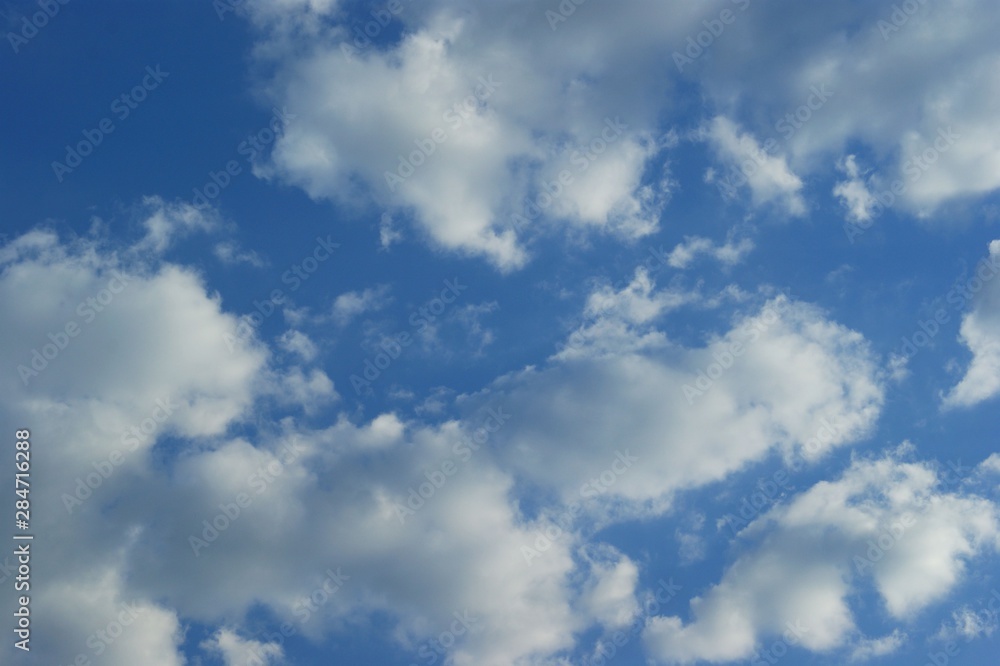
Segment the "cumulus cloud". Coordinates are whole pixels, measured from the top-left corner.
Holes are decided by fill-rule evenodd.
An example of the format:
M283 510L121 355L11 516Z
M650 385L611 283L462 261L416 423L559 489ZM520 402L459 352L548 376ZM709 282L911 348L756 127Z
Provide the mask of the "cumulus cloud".
M311 43L308 50L292 46L269 21L262 22L263 57L276 64L276 76L267 84L275 99L298 117L277 142L270 161L258 173L300 186L313 198L355 201L366 197L395 210L410 209L421 232L439 247L482 256L504 270L520 267L528 258L527 239L552 224L606 232L629 240L655 231L671 187L662 177L648 183L645 174L667 142L654 123L657 105L639 101L648 89L638 78L617 76L622 67L654 68L655 59L643 50L695 18L695 11L681 8L672 11L627 5L589 10L602 16L576 22L576 30L551 31L545 20L523 22L514 30L507 7L482 6L473 14L460 4L444 2L409 7L397 17L408 27L400 41L345 57L352 38L348 26L322 21L298 37ZM636 43L625 51L604 29L608 22L628 27ZM652 31L649 13L672 17ZM613 103L606 93L614 88L623 104ZM384 247L396 238L382 229Z
M686 623L678 617L657 617L648 623L643 637L653 654L667 663L693 663L700 660L727 661L749 658L775 636L815 652L826 652L853 644L852 654L862 658L896 650L903 637L894 634L874 641L862 637L855 642L858 631L849 601L856 591L873 585L889 616L903 622L946 595L962 580L967 560L1000 547L1000 507L982 497L943 491L933 467L924 463L904 461L905 447L880 459L857 459L839 480L821 482L756 519L741 535L750 545L725 572L721 581L691 601L692 620Z
M785 156L770 154L774 151L770 144L763 145L750 133L741 131L732 120L724 116L717 116L701 131L720 159L735 175L731 178L723 181L724 186L731 182L748 184L754 204L776 203L789 214L795 216L803 215L807 208L801 193L803 186L801 178L792 171ZM732 193L733 186L729 185L727 192Z
M598 484L601 496L619 512L663 511L676 491L716 481L773 451L814 461L835 447L855 441L867 432L880 412L883 395L876 364L862 335L827 320L815 308L780 297L735 321L732 328L703 347L687 348L672 342L655 324L656 316L677 304L670 290L656 290L643 271L620 293L598 288L586 303L592 319L570 338L571 343L545 366L512 373L495 382L487 394L503 397L503 403L520 416L516 426L502 432L504 462L535 483L557 489L564 502L579 501L587 496L586 483L614 464L615 451L627 451L642 462L623 474L620 482ZM836 433L817 440L824 421L836 425ZM575 442L569 450L561 445L563 441Z
M988 257L976 265L974 274L969 281L969 291L976 291L973 309L963 317L960 332L960 339L970 350L973 357L963 379L942 397L944 408L969 407L991 398L1000 392L1000 281L995 280L1000 268L1000 239L990 242Z
M173 264L126 263L86 241L63 242L52 232L32 231L4 246L0 279L2 364L12 370L0 379L0 420L9 428L28 423L35 443L33 463L45 472L46 492L32 494L33 528L54 538L34 554L32 566L46 575L32 580L35 622L51 628L63 639L38 643L36 652L48 663L72 663L80 653L108 664L183 664L181 624L176 609L136 592L125 576L132 550L149 521L142 520L116 522L104 511L122 501L144 505L143 480L156 466L155 442L169 436L179 437L191 447L212 439L244 415L259 393L258 379L270 355L254 345L240 345L229 351L222 337L234 334L238 319L223 312L218 297L209 296L199 276ZM4 610L10 614L13 597L5 597ZM9 480L4 479L4 491L13 495Z
M779 138L796 173L817 171L828 156L844 154L846 146L857 141L882 157L879 166L889 184L897 180L902 187L901 208L923 215L947 202L992 191L999 187L997 128L987 110L1000 95L995 41L991 37L999 8L985 0L917 3L903 12L898 4L886 0L858 5L811 7L792 2L757 7L739 15L739 25L712 44L712 58L700 58L691 69L708 95L723 107L754 108L752 129ZM813 86L827 86L830 98L818 109L808 107ZM777 34L772 30L778 17L789 29ZM781 124L790 113L798 120ZM912 104L900 105L899 99L913 100Z

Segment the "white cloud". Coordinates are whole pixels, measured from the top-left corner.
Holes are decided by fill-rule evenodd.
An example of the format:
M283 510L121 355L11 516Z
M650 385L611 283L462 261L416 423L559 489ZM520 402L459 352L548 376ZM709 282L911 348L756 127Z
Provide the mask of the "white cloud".
M215 245L213 249L214 254L226 265L234 265L245 263L255 267L263 267L265 263L256 252L251 250L247 251L240 248L239 244L234 241L223 241Z
M339 398L332 381L323 371L315 368L307 375L300 367L294 367L279 377L275 387L275 395L281 403L288 405L297 405L303 408L305 412L311 414L317 412L319 408Z
M52 233L32 232L3 247L0 296L6 304L3 316L3 363L16 370L0 381L4 391L19 402L33 396L90 396L125 414L147 414L159 398L179 405L171 419L172 427L185 436L215 435L247 409L255 394L254 379L267 360L269 353L251 343L239 343L236 318L222 312L220 300L207 295L200 276L170 263L153 268L142 264L123 264L85 244L66 247ZM230 351L227 336L237 342ZM34 404L42 410L44 401Z
M668 257L668 264L672 267L680 269L688 268L698 256L703 255L708 256L726 266L732 266L737 264L754 249L754 242L748 238L743 238L736 240L730 236L723 245L719 245L707 237L696 236L686 236L683 242L674 247Z
M873 658L891 654L899 650L905 643L907 639L906 634L897 629L890 634L879 638L867 639L861 639L851 652L851 661L866 661Z
M733 182L745 182L750 188L754 204L777 203L790 215L799 216L804 215L807 209L801 193L803 186L802 180L791 169L785 156L771 154L774 150L761 145L750 132L741 132L735 123L725 116L716 116L702 131L702 135L710 144L718 156L735 175Z
M581 485L611 465L616 450L628 451L642 461L609 490L593 511L661 512L676 492L716 481L773 451L814 460L865 435L878 416L884 396L877 369L863 336L825 319L816 308L778 298L733 323L732 329L703 348L686 348L674 343L651 323L675 298L669 291L655 291L641 270L631 285L621 292L600 289L591 296L586 307L593 317L544 368L531 368L502 377L485 394L500 399L517 418L517 425L502 432L504 463L532 482L557 491L564 502L581 501ZM823 420L835 425L834 433L825 432Z
M318 356L318 349L315 343L304 333L295 329L291 329L282 334L278 341L280 346L287 352L295 354L306 362L311 362Z
M401 241L403 237L401 232L393 225L392 216L387 213L383 213L380 219L379 228L379 236L380 248L387 251L392 245Z
M877 202L876 198L869 189L856 162L855 155L849 155L838 164L838 169L847 175L847 180L838 182L834 187L833 194L840 198L847 211L848 219L855 222L864 222L871 219Z
M964 604L962 607L952 612L950 620L943 623L935 638L948 641L961 638L967 641L971 641L982 636L990 637L1000 626L1000 619L996 611L990 611L987 607L976 610Z
M901 209L924 214L954 199L984 194L1000 187L1000 137L991 112L1000 96L997 44L992 33L999 7L988 0L948 0L920 3L900 26L892 24L899 4L886 0L861 4L814 7L792 2L773 3L740 14L738 29L730 29L711 45L711 57L699 59L693 69L704 91L723 108L753 109L754 131L779 137L796 173L816 172L830 156L843 154L848 145L861 144L883 158L886 183L902 183ZM825 86L828 99L820 104L810 91ZM779 23L790 28L776 33L773 26ZM913 101L901 106L900 99Z
M590 567L590 577L584 587L580 601L581 605L587 612L591 613L606 630L618 629L631 623L639 612L639 604L636 598L636 589L640 571L634 562L607 546L588 549L583 554Z
M988 257L977 264L967 284L968 290L976 294L973 309L963 317L960 332L960 339L972 353L973 357L964 377L943 398L943 407L948 408L973 406L1000 393L1000 281L995 280L1000 268L1000 239L990 242Z
M413 210L415 223L436 246L485 257L504 271L519 267L529 258L525 241L551 224L604 232L630 240L656 230L670 184L644 185L644 170L670 141L658 141L657 109L641 76L620 76L622 70L650 73L659 61L649 50L669 34L679 35L698 13L688 8L651 8L634 4L590 10L594 18L575 21L577 31L551 31L545 19L510 22L519 11L509 6L482 5L473 13L460 3L438 2L408 7L397 18L407 27L398 42L349 57L341 49L353 39L349 26L324 24L285 40L280 29L264 30L258 54L276 64L276 76L266 84L274 99L298 116L276 144L270 163L258 173L300 186L312 197L353 201L369 197L394 211ZM544 215L520 230L510 216L527 212L526 201L545 209ZM627 28L634 42L626 48L605 29L610 25ZM517 2L525 14L531 12L529 3ZM382 233L383 245L392 237Z
M849 603L855 592L873 583L890 617L903 621L949 594L963 577L966 560L1000 547L1000 508L984 498L939 491L937 477L931 465L901 461L902 450L877 460L858 460L835 482L822 481L785 503L776 506L748 526L740 536L754 543L727 569L720 582L690 602L694 619L686 623L678 617L659 617L648 622L644 635L648 647L657 657L669 663L692 663L699 660L722 661L749 658L762 642L779 635L816 653L849 646L857 630ZM877 640L861 639L852 649L864 656L894 650L901 637ZM790 625L799 628L793 641L786 632Z
M277 643L264 643L251 639L244 639L235 632L229 629L223 628L218 631L209 639L202 642L202 648L218 654L222 657L225 666L244 666L254 663L266 666L279 663L284 655L281 645Z
M134 251L160 253L166 250L177 240L198 231L209 232L219 229L221 225L214 210L200 210L187 202L168 203L158 196L143 197L141 208L145 218L142 223L146 231L145 237L134 246Z
M554 31L540 13L537 21L518 18L533 12L527 2L479 7L475 13L453 0L438 0L404 10L396 19L405 27L401 40L348 57L340 49L354 40L350 25L341 25L332 5L295 3L279 18L269 4L250 5L260 30L256 55L274 66L275 76L264 84L274 101L299 116L279 140L270 161L257 172L300 186L312 197L356 201L370 198L394 211L412 210L417 225L436 246L485 257L505 271L524 265L534 233L554 224L632 238L654 232L671 192L670 182L654 175L670 142L655 140L671 120L674 72L665 77L662 68L726 3L654 7L634 1L581 9ZM856 5L813 7L786 1L745 12L733 7L738 21L680 76L695 76L716 114L702 133L731 171L746 173L754 205L771 202L795 217L806 213L803 178L818 173L848 146L859 145L879 157L883 183L901 183L900 208L925 215L947 201L985 194L1000 186L1000 145L992 113L1000 96L999 55L989 26L998 9L987 0L950 0L922 4L899 30L880 27L895 11L891 2L884 0ZM872 194L859 175L837 184L836 194L859 221L871 215ZM429 146L412 174L390 189L385 178L420 145ZM526 212L526 204L544 203L544 214L525 229L511 224L511 214ZM612 141L600 138L607 121L619 117L628 128ZM454 108L479 87L480 97L457 116ZM480 76L501 82L486 95ZM380 243L392 244L395 234L382 229ZM781 22L796 28L776 34L772 27ZM436 127L445 133L442 143L429 139ZM564 169L571 181L556 187ZM901 110L898 99L916 100Z
M335 300L333 306L333 318L338 325L345 326L356 317L366 312L375 311L383 308L390 302L389 291L389 285L379 285L379 286L358 291L352 291L341 294Z

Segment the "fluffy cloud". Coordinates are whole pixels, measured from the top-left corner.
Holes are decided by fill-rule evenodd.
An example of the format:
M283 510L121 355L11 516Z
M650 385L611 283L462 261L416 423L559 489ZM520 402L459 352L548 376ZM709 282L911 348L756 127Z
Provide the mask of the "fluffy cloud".
M943 397L943 406L947 408L971 406L995 396L1000 390L1000 282L994 279L1000 270L1000 239L990 242L988 257L976 265L974 275L969 278L968 287L975 295L974 308L961 320L960 339L972 353L973 357L964 378Z
M352 201L366 196L385 206L414 212L414 221L437 246L484 256L502 269L516 268L527 260L525 241L548 224L572 225L631 239L654 231L669 193L669 182L661 178L648 185L644 174L658 153L673 142L655 127L656 103L635 103L649 92L641 77L619 76L642 59L641 72L657 67L655 58L643 51L663 38L664 29L650 29L667 10L633 5L586 8L568 29L552 32L543 15L511 25L509 7L482 6L473 14L460 4L407 5L397 19L408 27L399 42L345 56L345 47L355 48L349 29L332 20L310 37L307 51L282 41L270 27L263 30L267 57L277 63L277 76L267 84L275 99L299 117L277 142L270 161L258 173L299 185L312 197ZM696 12L680 8L658 24L677 34ZM628 28L636 43L624 51L605 29L609 22Z
M741 132L731 119L718 115L701 133L720 158L736 176L722 181L723 186L729 185L724 191L731 195L734 188L729 182L746 183L751 191L753 201L757 205L776 202L790 215L800 216L806 212L806 206L801 194L803 186L802 180L791 170L785 157L771 154L770 146L763 146L749 133Z
M47 491L32 494L32 527L51 538L33 556L34 621L63 638L59 641L42 641L37 652L48 663L71 663L81 654L107 664L149 663L170 666L182 664L180 623L176 611L134 591L126 576L131 550L145 527L143 521L111 522L104 509L126 500L143 505L142 481L168 453L155 444L171 435L193 446L212 439L243 415L257 397L269 353L253 345L227 349L222 336L236 332L237 318L222 312L218 298L208 295L199 276L178 266L120 262L116 255L85 239L63 243L51 232L36 231L20 236L3 248L0 278L2 365L10 369L0 380L3 407L0 419L6 429L29 426L34 443L32 461ZM4 478L3 491L13 496L10 479ZM4 612L9 613L13 596L5 595Z
M846 175L847 180L838 182L834 188L833 192L841 201L847 210L849 220L856 222L865 222L871 219L878 201L870 190L857 163L855 155L848 155L843 161L838 164L838 169Z
M885 183L901 182L903 208L922 214L954 199L985 193L1000 187L997 165L1000 154L997 129L988 110L1000 97L996 42L992 37L998 6L985 0L953 0L912 3L903 11L901 4L886 0L872 3L815 7L789 2L754 6L739 14L738 21L710 45L711 57L703 57L687 70L724 109L753 109L752 131L779 139L795 172L817 171L831 155L839 156L850 142L859 142L881 157ZM810 90L826 86L829 99L819 105ZM776 34L773 28L778 17L789 29ZM901 107L899 99L913 101ZM718 12L718 4L705 13Z
M902 460L908 448L903 447L884 458L856 460L838 481L822 481L786 503L779 504L749 525L742 534L749 546L727 570L720 581L690 603L694 619L686 623L677 617L658 617L648 623L643 637L652 652L667 664L746 659L773 638L814 651L826 652L850 644L859 634L848 602L855 592L873 584L890 618L904 620L948 594L962 578L967 560L1000 547L1000 507L982 497L942 491L933 466ZM899 646L900 636L873 640L860 637L852 652L857 656L881 655Z
M538 485L556 490L565 503L599 497L622 511L662 510L677 491L714 482L774 451L815 460L833 448L855 441L866 433L879 414L883 398L877 367L861 335L825 319L817 309L779 297L734 322L732 329L700 348L686 348L671 342L654 324L671 292L656 292L641 271L633 283L618 293L597 290L587 305L595 317L583 327L576 347L567 348L543 368L532 368L500 378L487 393L517 415L516 425L500 434L505 463ZM615 452L627 452L640 462L623 471ZM817 438L825 421L836 425L836 433Z
M552 224L635 238L655 231L673 187L664 167L664 149L672 147L670 90L692 76L718 111L699 135L708 141L721 161L749 186L754 203L773 203L795 217L807 212L803 176L818 172L854 140L879 155L885 183L899 182L903 207L921 215L952 199L990 192L1000 186L1000 150L991 111L1000 95L996 51L989 19L998 9L985 0L920 3L911 16L887 0L862 5L815 7L788 2L765 6L719 0L683 8L631 2L576 7L571 16L553 23L528 2L479 7L475 13L451 0L408 6L394 18L404 26L402 38L386 43L360 45L332 3L296 3L280 21L269 5L249 6L259 31L258 56L276 73L265 84L273 100L297 115L257 173L298 185L312 197L355 202L370 200L413 217L414 223L439 247L482 256L504 270L520 267L528 258L530 240ZM724 8L737 16L683 72L663 68ZM855 214L865 215L869 199L856 178L837 186ZM775 34L776 14L796 29ZM916 100L901 113L899 98ZM382 233L383 246L395 238ZM628 44L615 36L629 33Z

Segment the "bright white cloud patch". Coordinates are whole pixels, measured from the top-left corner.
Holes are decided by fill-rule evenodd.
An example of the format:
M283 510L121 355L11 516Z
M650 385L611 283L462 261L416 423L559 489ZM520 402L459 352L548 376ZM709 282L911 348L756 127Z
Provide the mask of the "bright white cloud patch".
M243 666L247 664L256 663L262 666L280 663L284 652L278 643L264 643L255 640L242 638L232 630L226 629L220 629L216 634L202 643L202 647L210 651L218 653L222 658L225 666Z
M741 536L753 544L725 572L720 582L691 601L693 620L687 623L678 617L659 617L648 623L643 637L655 655L670 664L750 659L777 640L818 653L850 645L857 631L850 600L853 591L873 584L889 616L903 621L946 595L963 577L967 561L984 552L995 552L1000 545L1000 507L983 497L948 492L938 487L939 479L931 466L902 460L903 450L881 459L856 461L838 481L820 482L787 503L779 504L749 525ZM853 649L853 655L872 656L893 651L901 640L897 638L863 639Z
M854 155L848 155L837 167L847 176L847 180L838 182L833 191L836 196L840 198L847 211L848 219L855 222L866 222L871 219L877 202L877 198L870 192L858 166Z
M800 216L806 212L806 205L801 193L803 186L802 180L790 168L784 156L771 154L774 150L772 141L763 145L750 133L741 132L733 121L723 116L717 116L701 132L731 173L729 177L722 180L723 191L733 195L736 188L744 184L750 188L753 200L757 204L777 202L789 215Z
M519 417L515 426L502 433L505 461L534 482L557 489L564 501L600 496L634 503L631 509L666 506L676 491L714 482L773 451L814 460L836 446L847 444L865 434L880 412L883 396L876 366L862 336L825 319L817 309L779 297L735 323L732 329L703 348L688 349L673 343L652 324L661 313L685 301L668 291L656 291L645 273L640 271L633 282L619 293L600 288L586 303L591 320L571 336L568 345L547 367L510 374L497 382L493 390ZM614 452L626 452L639 462L623 471ZM835 427L828 433L824 422Z

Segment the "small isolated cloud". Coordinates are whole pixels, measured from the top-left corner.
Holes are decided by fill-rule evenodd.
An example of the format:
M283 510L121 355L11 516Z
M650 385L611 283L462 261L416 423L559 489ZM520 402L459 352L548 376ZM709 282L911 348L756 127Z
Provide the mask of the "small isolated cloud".
M725 266L732 266L737 264L754 249L754 242L748 238L736 240L730 237L722 246L707 238L698 236L686 236L683 242L677 245L668 256L668 264L672 267L680 269L688 268L699 256L706 256L716 260Z
M861 638L852 650L850 660L856 662L869 660L873 658L889 655L899 650L905 643L907 639L907 635L898 629L889 634L879 638Z
M380 310L390 302L389 295L390 285L380 285L372 288L367 288L361 291L352 291L339 295L335 300L333 306L333 319L340 326L345 326L357 316L366 312Z
M228 265L247 264L259 268L264 266L265 262L255 251L242 249L236 241L224 241L216 244L212 249L216 257L224 264Z
M866 222L872 218L874 209L878 202L869 189L857 164L855 155L851 154L837 164L837 169L847 176L847 180L840 181L834 186L833 194L839 198L842 204L846 208L848 220L855 222Z
M144 219L142 225L145 230L145 236L132 248L136 251L159 254L168 249L175 241L197 232L211 232L219 229L221 225L217 215L212 209L201 210L186 202L178 202L168 203L159 196L147 196L142 199L141 207L144 212Z
M381 250L388 250L392 245L401 241L403 237L401 232L395 226L391 215L384 212L381 216L379 226L379 241Z
M735 184L746 184L750 189L754 205L776 203L790 215L799 216L805 214L807 208L801 193L803 182L791 169L785 156L776 154L770 142L762 146L750 132L740 132L736 123L724 116L717 116L700 132L719 158L732 173L731 177L718 180L724 192L735 191Z
M986 607L975 609L968 605L964 605L951 613L951 617L942 624L936 636L940 640L948 641L962 639L969 641L985 636L989 638L1000 626L1000 616L996 611ZM991 597L990 602L994 601Z

